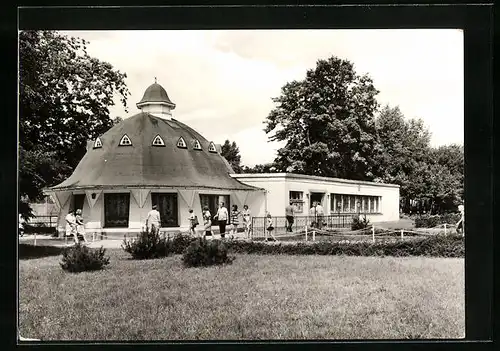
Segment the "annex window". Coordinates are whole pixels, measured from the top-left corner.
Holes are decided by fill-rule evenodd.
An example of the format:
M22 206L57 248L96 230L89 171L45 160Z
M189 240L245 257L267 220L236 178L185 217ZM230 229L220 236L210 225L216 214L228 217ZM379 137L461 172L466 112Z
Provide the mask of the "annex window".
M131 146L132 144L132 143L129 137L125 134L121 139L119 145L122 146Z
M118 228L128 228L129 222L130 193L104 193L104 210L105 214L104 219L104 226L107 228L115 227Z
M381 196L371 196L340 194L331 194L330 198L331 204L331 213L348 213L352 214L359 213L380 213L380 206Z
M182 148L187 148L187 145L185 141L182 137L180 137L177 142L177 147Z
M218 207L220 202L223 202L225 207L228 211L229 216L228 221L228 225L230 222L230 214L231 208L230 203L230 199L229 195L220 195L204 194L200 194L201 211L206 205L209 209L210 213L212 217L212 226L217 224L213 218L217 213Z
M202 148L200 142L197 140L193 140L193 149L196 150L202 150Z
M102 146L102 142L100 138L99 137L95 140L93 148L95 149L103 147Z
M290 191L289 194L289 200L295 207L297 213L302 213L303 211L304 202L303 197L303 192L297 191Z
M165 146L165 144L163 140L160 135L156 135L152 142L152 146Z
M217 150L215 144L212 142L210 142L209 146L208 151L213 153L217 153Z

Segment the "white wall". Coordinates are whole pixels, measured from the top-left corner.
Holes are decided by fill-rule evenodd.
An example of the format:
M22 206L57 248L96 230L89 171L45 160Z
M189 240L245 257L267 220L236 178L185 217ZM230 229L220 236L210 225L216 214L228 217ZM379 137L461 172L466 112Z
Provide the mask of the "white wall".
M321 177L315 177L299 175L281 174L237 174L232 176L242 182L268 190L267 199L267 207L273 216L285 216L285 208L288 203L290 191L299 191L303 192L304 210L299 216L306 216L311 205L310 193L324 193L322 204L326 214L332 214L330 194L362 195L371 196L377 196L381 197L380 208L380 214L368 214L367 217L371 222L392 221L399 219L399 187L392 185L368 182L362 182ZM260 212L257 216L263 216Z

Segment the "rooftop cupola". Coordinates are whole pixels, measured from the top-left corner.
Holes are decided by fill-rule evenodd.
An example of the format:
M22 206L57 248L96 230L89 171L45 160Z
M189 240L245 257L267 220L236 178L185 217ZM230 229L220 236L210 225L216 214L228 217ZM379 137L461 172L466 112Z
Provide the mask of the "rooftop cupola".
M176 106L169 98L165 89L160 85L156 81L156 76L155 78L155 82L147 88L140 102L139 101L136 105L142 112L149 113L160 118L164 118L167 119L172 118L172 111Z

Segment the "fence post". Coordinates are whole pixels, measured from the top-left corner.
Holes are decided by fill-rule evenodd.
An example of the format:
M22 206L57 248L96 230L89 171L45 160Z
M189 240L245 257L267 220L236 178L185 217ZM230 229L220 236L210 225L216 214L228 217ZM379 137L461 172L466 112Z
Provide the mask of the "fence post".
M92 235L92 242L96 241L95 240L95 234L97 233L93 232Z
M402 241L404 237L403 234L403 229L401 229L401 237Z
M67 237L66 233L62 234L64 235L64 238L65 246L67 246Z
M447 225L445 222L444 227L444 234L446 237L447 233Z
M312 240L315 241L315 230L313 230L312 235Z
M36 230L34 233L34 246L36 246Z
M308 239L308 236L307 223L305 226L305 241L309 240Z
M375 228L376 227L372 226L372 242L375 242Z

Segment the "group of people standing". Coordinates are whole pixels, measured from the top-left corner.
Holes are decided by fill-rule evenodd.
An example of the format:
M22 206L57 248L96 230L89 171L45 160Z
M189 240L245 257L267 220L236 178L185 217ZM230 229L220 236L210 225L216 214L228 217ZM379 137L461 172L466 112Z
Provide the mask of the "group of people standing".
M232 226L230 234L234 237L238 230L240 222L240 218L242 219L245 235L248 239L249 236L251 223L251 212L248 205L244 205L243 211L239 211L237 205L233 205L230 213L223 202L220 202L217 212L213 217L209 210L208 206L204 206L202 211L204 235L209 237L212 236L212 225L216 223L219 227L219 231L221 238L225 238L226 232L226 228L229 218ZM161 226L161 218L158 210L157 205L153 205L152 210L147 214L146 225L148 231L158 233ZM189 213L189 231L191 235L198 236L196 227L200 224L198 218L190 208Z
M78 209L75 211L71 209L65 218L66 222L66 236L73 236L76 245L79 243L79 236L81 236L84 242L88 244L85 234L85 229L82 214L82 210Z
M224 202L220 202L217 212L213 217L210 212L208 206L203 206L203 220L205 236L212 236L212 231L213 219L218 225L221 238L225 238L226 230L226 225L228 224L228 220L231 219L231 226L232 224L231 232L232 238L237 233L241 217L243 221L243 225L246 238L249 238L251 223L251 212L247 204L243 206L243 211L239 211L237 205L233 205L230 214L225 206ZM190 217L192 234L196 235L196 220L194 215L194 219Z

